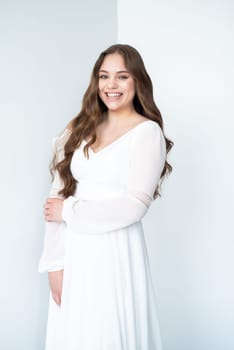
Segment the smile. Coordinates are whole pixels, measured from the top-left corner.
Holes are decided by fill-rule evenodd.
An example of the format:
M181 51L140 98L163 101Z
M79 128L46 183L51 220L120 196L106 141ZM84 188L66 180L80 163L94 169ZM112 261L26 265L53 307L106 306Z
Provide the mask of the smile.
M107 93L105 94L109 97L119 97L123 95L122 93Z

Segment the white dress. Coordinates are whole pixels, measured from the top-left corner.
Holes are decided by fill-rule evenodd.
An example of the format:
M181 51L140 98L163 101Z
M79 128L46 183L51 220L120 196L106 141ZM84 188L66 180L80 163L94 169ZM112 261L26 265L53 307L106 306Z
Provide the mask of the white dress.
M86 158L83 151L86 141L74 152L71 164L71 170L74 177L78 182L76 193L64 200L63 215L64 222L46 222L44 246L39 265L40 272L64 269L64 274L61 307L57 306L50 295L46 343L45 350L162 350L154 291L141 219L148 209L165 163L166 153L165 141L160 126L155 122L148 120L139 124L97 153L89 149L89 159ZM69 132L66 128L64 134L55 140L55 150L62 158L64 141ZM58 196L58 191L62 185L59 177L56 173L50 196Z

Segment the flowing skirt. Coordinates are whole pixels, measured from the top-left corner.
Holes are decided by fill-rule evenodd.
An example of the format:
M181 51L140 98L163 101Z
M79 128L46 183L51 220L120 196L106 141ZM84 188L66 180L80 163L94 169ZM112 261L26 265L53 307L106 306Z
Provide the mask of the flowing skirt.
M95 234L83 235L67 230L66 237L66 247L61 307L57 306L50 294L49 310L47 327L46 350L162 350L154 290L151 275L147 250L141 221L126 228L103 234Z

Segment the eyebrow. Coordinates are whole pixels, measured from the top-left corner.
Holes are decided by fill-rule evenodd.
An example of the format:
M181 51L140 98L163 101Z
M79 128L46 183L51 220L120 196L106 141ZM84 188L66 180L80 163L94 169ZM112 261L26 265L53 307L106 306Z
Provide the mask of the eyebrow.
M122 71L117 71L117 73L130 73L126 70L120 70ZM98 72L103 72L107 73L109 72L105 70L101 70Z

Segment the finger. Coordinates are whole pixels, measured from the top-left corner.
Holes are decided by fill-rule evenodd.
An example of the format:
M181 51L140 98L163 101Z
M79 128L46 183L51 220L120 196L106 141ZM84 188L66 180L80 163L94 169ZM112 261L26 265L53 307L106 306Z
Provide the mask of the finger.
M46 201L46 203L56 203L54 202L59 201L59 198L48 198Z
M52 198L48 198L47 201L47 202L52 203L54 203L64 201L64 199L56 197L50 197Z
M46 215L45 218L46 221L54 221L52 216L50 215Z
M44 213L44 217L47 221L48 220L52 218L52 213L49 211L44 211L43 215Z
M52 203L61 201L62 199L61 198L57 198L49 197L47 200L48 203Z

